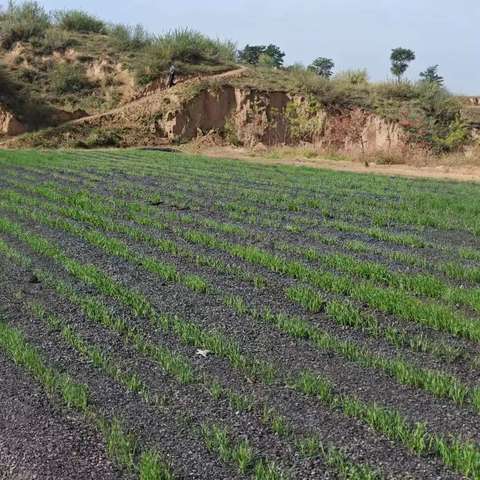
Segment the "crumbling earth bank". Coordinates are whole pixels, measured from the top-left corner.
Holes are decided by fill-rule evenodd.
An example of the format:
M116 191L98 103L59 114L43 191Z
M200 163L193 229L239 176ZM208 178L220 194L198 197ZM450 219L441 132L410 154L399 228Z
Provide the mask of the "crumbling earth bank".
M4 106L0 104L0 134L11 136L18 135L24 133L26 130L25 126L19 121L11 111Z
M151 129L173 141L187 141L212 130L224 132L228 141L252 147L259 144L271 145L308 143L354 153L384 150L399 150L406 146L405 134L400 126L361 109L329 111L317 104L312 108L311 101L304 97L283 92L265 92L249 89L243 89L226 86L219 89L207 89L202 91L192 99L158 117Z

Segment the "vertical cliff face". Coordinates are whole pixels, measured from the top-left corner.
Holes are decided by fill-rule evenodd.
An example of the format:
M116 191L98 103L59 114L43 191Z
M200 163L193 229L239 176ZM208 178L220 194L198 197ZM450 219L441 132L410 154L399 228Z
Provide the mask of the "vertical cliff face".
M401 126L393 122L389 122L376 115L364 111L360 109L335 114L327 117L326 128L322 136L317 137L317 142L324 146L354 154L365 153L371 153L379 151L398 151L404 149L407 143L406 136Z
M225 87L217 91L207 90L203 90L191 100L181 107L167 113L164 122L160 121L159 125L170 140L189 140L195 137L200 132L212 130L220 130L224 128L228 118L236 108L236 99L235 90L231 87Z
M179 107L166 113L158 123L157 128L171 140L190 140L202 132L207 132L211 130L228 131L234 134L240 143L247 145L254 145L261 142L267 144L287 143L288 139L288 124L284 115L286 106L291 100L289 96L283 92L265 93L235 88L231 86L225 86L214 90L203 90L191 100Z
M226 84L204 87L190 82L183 90L179 87L150 94L111 111L74 121L58 134L71 142L72 138L81 141L92 130L114 130L120 145L124 146L164 144L168 142L185 142L214 132L226 142L251 147L258 145L270 146L312 144L329 150L356 154L383 151L403 151L408 146L408 137L399 124L389 122L371 113L358 108L352 109L325 108L315 97L293 94L283 91L264 91L252 88L241 88Z
M21 134L25 132L26 130L25 126L17 119L13 113L4 106L0 104L0 135L13 136Z
M306 142L351 153L366 153L382 150L402 149L406 142L404 132L399 125L382 119L377 116L359 109L332 112L327 112L324 108L304 97L283 92L267 92L223 86L217 89L203 90L192 99L161 116L155 127L159 134L167 136L170 141L187 141L212 130L228 133L231 138L232 134L239 143L248 146L253 146L260 143L266 145L295 144Z

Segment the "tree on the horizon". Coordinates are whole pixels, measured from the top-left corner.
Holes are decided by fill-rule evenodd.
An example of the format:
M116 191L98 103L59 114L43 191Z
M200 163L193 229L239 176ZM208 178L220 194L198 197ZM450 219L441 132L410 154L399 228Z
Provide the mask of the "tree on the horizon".
M428 67L425 71L420 73L420 76L424 82L433 83L437 84L439 86L443 86L444 82L444 78L440 75L439 76L438 69L439 65L438 64L433 66Z
M333 70L335 66L335 64L333 60L329 58L323 57L319 57L311 63L308 69L314 72L318 75L326 78L330 78L333 74Z
M278 68L278 66L274 58L269 55L265 53L262 53L259 58L258 63L259 66L263 67L274 68Z
M269 56L274 67L279 67L283 66L285 54L279 47L273 44L271 44L266 47L264 54Z
M247 63L252 65L256 65L260 64L275 67L282 67L285 55L285 54L278 46L271 44L267 46L263 45L249 45L247 44L244 49L238 52L238 57L241 62Z
M402 77L407 70L410 62L414 61L416 57L414 51L400 47L392 50L390 58L392 64L391 69L392 74L396 77L398 82L400 82Z
M239 61L253 65L258 64L260 55L263 53L264 46L256 46L247 44L243 50L238 51L238 57Z

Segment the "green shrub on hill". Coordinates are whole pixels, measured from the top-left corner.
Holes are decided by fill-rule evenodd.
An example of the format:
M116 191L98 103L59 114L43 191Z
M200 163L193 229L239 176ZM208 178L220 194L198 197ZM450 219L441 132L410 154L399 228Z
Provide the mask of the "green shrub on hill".
M120 142L120 137L113 131L106 130L102 129L93 129L87 137L84 143L86 148L112 147L118 146Z
M56 93L60 95L70 93L75 93L92 86L88 80L82 67L79 65L64 63L60 63L53 68L49 76L52 87Z
M348 70L340 72L335 75L334 80L338 82L344 82L351 85L367 85L369 82L369 78L368 73L366 69L358 69L356 70Z
M71 33L65 30L61 29L57 27L52 27L47 29L41 42L44 47L46 53L51 53L54 51L63 51L71 47L78 45L78 41L74 38L73 38Z
M108 27L108 34L111 38L116 46L123 50L132 50L142 48L151 44L153 40L153 36L147 32L143 26L139 24L135 26L132 26L120 24L116 24Z
M50 17L46 10L41 5L35 1L30 1L20 4L10 1L6 10L0 17L0 37L2 48L10 48L15 42L22 41L29 41L33 39L42 37L51 25Z
M70 10L66 11L59 11L54 14L58 26L68 31L73 31L81 33L106 33L106 25L103 21L92 15L80 10Z

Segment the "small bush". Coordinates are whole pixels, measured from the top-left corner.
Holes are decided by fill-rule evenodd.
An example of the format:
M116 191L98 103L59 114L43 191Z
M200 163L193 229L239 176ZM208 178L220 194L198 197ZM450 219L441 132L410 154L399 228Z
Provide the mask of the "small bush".
M300 62L296 62L286 67L285 66L285 70L290 72L301 71L305 71L306 69L306 67Z
M50 53L56 50L60 50L62 51L74 46L78 43L72 36L69 32L58 28L50 28L46 30L42 43L46 51L46 52Z
M347 84L354 85L367 85L369 79L367 69L361 70L348 70L343 72L339 72L339 73L335 75L334 80L338 82L343 82Z
M379 150L379 151L364 155L363 160L367 162L367 164L372 163L379 165L402 165L407 163L407 158L406 153L391 151L383 151Z
M238 136L237 130L235 124L235 123L232 118L229 118L225 123L224 129L223 130L223 134L225 139L228 143L229 144L236 146L240 146L242 143Z
M80 65L74 65L66 63L61 63L56 65L50 73L50 81L52 87L57 94L76 93L91 86L91 85L87 78L83 69Z
M94 129L87 137L85 140L84 145L86 148L103 147L111 147L118 146L120 142L120 137L116 133L111 131L101 130Z
M55 16L58 26L68 31L73 31L81 33L106 33L106 26L104 22L96 17L80 10L71 10L69 11L60 11L55 13Z
M277 67L277 65L275 59L269 55L268 55L264 53L259 56L258 65L265 68L273 68Z
M304 69L294 69L288 72L293 89L299 92L303 90L306 93L318 95L323 97L325 95L329 96L333 89L332 84L328 78L322 77L310 70Z
M468 127L462 119L459 117L450 123L447 133L442 137L434 137L434 142L438 151L449 152L455 151L466 145L471 140L471 135Z
M385 101L395 102L396 101L401 102L414 100L418 96L418 92L416 89L415 84L408 81L399 82L387 81L389 82L380 83L371 85L372 93L374 96Z
M17 70L17 78L24 82L28 83L32 83L38 80L40 76L39 72L37 70L30 68L21 68Z
M4 97L10 96L15 94L16 88L12 79L10 72L4 64L0 62L0 97L2 101L6 101Z
M322 131L326 120L320 115L323 107L315 96L309 94L302 103L291 101L286 107L285 112L285 116L288 120L290 137L296 142L305 141L312 141L316 133Z
M10 2L6 11L0 18L0 31L2 48L10 48L16 41L28 41L36 37L40 39L44 35L46 30L51 26L50 16L42 6L33 0L19 5L13 2Z

